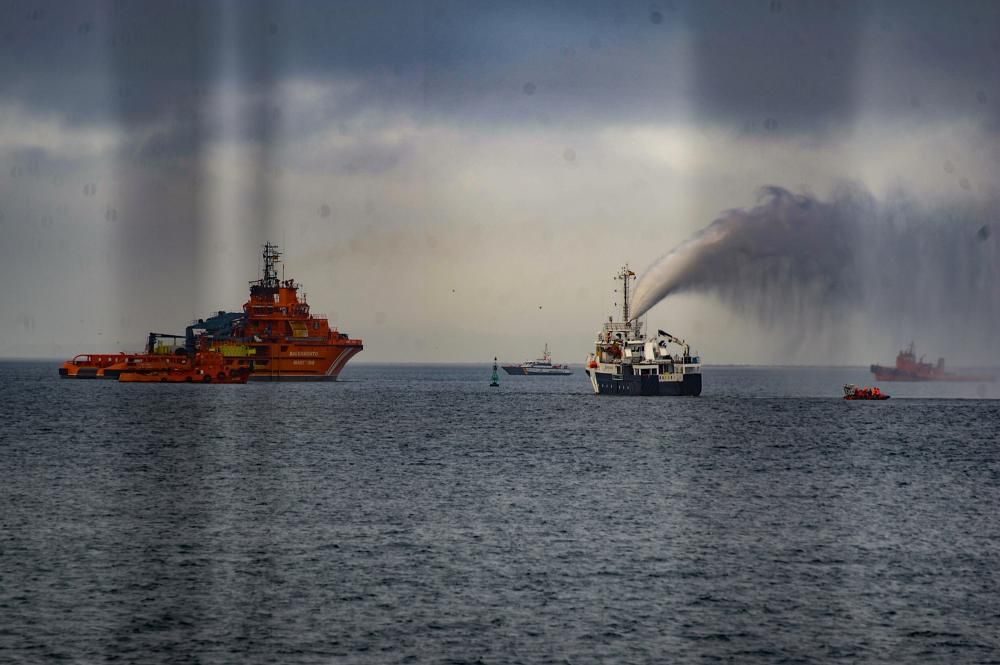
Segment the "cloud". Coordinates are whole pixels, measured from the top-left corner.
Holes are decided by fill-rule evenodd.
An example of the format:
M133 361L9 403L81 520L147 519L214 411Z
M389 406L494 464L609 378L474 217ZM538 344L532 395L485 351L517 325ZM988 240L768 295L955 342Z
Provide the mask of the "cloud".
M31 150L47 153L58 153L61 158L66 159L97 155L115 150L121 144L122 134L110 123L85 125L72 124L64 114L54 111L43 114L34 112L15 102L0 103L0 150L14 152Z

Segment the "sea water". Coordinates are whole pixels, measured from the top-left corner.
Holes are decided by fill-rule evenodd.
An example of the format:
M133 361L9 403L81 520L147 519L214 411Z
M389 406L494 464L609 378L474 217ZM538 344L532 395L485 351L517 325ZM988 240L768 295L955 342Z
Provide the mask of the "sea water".
M567 377L501 377L501 388L489 388L490 366L349 365L338 384L171 385L59 380L55 363L1 363L0 379L0 662L296 663L995 662L1000 656L1000 403L994 385L881 384L894 398L884 403L840 400L843 383L872 383L865 369L705 368L702 398L595 397L581 369Z

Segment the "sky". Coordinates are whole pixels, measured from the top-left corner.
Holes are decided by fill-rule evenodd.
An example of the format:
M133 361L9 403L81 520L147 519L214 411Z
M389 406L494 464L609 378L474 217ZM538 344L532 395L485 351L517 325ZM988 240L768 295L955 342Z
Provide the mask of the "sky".
M843 0L548 2L137 2L50 2L0 2L0 277L0 357L68 357L82 352L139 350L148 331L179 332L192 320L220 310L239 310L259 269L260 244L276 241L284 250L286 276L300 281L314 310L366 345L356 362L513 362L536 357L547 342L557 362L582 362L618 297L613 276L625 262L639 272L729 211L754 208L762 188L774 186L826 201L848 182L880 201L905 199L925 211L961 211L983 229L1000 222L1000 4L993 2L850 2ZM752 311L707 288L669 296L648 313L649 323L687 339L708 364L866 364L890 359L912 339L929 354L959 363L1000 364L987 329L945 349L958 322L927 311L928 326L878 326L879 311L861 306L843 314L862 334L791 333L785 317L770 317L781 301ZM905 260L896 270L920 273L921 261ZM899 258L890 253L880 263L891 272Z

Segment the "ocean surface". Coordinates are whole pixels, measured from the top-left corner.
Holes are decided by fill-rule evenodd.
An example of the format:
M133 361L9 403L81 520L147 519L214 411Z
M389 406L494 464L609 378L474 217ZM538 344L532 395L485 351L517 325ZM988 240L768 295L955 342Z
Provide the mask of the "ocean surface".
M489 366L402 366L351 364L336 384L171 385L59 380L56 363L6 362L0 366L0 658L5 663L983 663L1000 662L1000 397L997 385L881 384L894 398L886 402L846 402L839 398L844 382L872 383L865 369L706 368L702 398L594 397L582 370L570 377L501 377L500 389L488 388Z

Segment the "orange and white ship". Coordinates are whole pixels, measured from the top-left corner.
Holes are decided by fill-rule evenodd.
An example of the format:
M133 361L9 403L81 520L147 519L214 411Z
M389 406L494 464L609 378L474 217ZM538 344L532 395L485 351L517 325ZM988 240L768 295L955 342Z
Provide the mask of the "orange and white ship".
M135 381L165 380L169 382L193 380L209 375L209 381L244 382L246 373L254 381L335 381L347 362L363 348L362 340L351 338L330 325L327 317L312 314L304 294L300 295L301 285L290 279L279 279L276 268L281 256L276 245L268 243L263 246L263 276L250 283L250 295L241 312L221 312L188 326L183 336L151 332L145 353L133 354L81 354L64 363L58 372L65 378L99 378ZM183 339L183 347L167 348L156 343L161 338ZM208 374L198 374L201 364L208 368ZM156 378L136 378L142 374Z
M351 338L330 325L327 317L312 314L304 294L300 295L301 286L292 279L279 279L276 268L281 256L276 245L268 243L263 246L263 273L261 278L250 282L250 299L244 304L242 312L219 312L213 317L199 320L187 328L185 338L189 350L200 346L219 351L226 356L245 355L254 362L250 380L258 381L335 381L347 362L364 348L362 340Z

